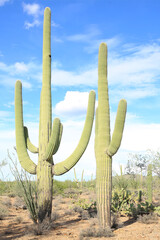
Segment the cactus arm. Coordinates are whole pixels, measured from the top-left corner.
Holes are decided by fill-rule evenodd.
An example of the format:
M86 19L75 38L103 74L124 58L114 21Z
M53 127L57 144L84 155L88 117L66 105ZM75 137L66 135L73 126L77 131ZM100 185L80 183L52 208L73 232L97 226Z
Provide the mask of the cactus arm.
M74 177L75 179L74 180L77 185L78 189L79 187L79 182L76 175L76 171L74 167Z
M53 175L61 175L69 171L78 161L83 154L88 144L90 138L93 122L94 117L95 101L95 92L93 91L91 91L89 95L88 107L87 112L85 123L81 137L79 142L76 148L72 154L65 160L61 162L54 165L53 166L52 171Z
M30 158L27 151L26 147L26 143L24 133L23 118L23 114L22 95L22 85L20 81L19 80L16 82L15 91L15 121L16 139L16 146L18 157L22 167L28 172L32 174L36 174L36 165Z
M116 118L115 125L113 133L111 142L110 143L108 150L107 148L107 153L108 155L113 156L118 150L120 146L122 138L124 126L126 114L127 107L127 103L126 100L122 99L121 99L118 106L117 114Z
M100 46L99 50L98 63L98 151L100 151L104 152L109 145L110 143L110 114L109 101L108 90L107 71L107 45L104 43L103 42Z
M63 130L63 126L61 122L60 125L60 129L58 137L59 135L58 140L56 143L53 153L53 156L58 150L61 142Z
M51 134L48 145L47 146L47 147L43 160L48 160L46 161L50 160L50 159L52 156L57 143L59 139L60 127L60 122L59 118L55 118L53 122L53 125Z
M25 138L26 146L29 151L33 153L38 153L38 148L34 146L31 142L29 138L28 131L27 127L25 125L24 127L24 134Z
M97 154L98 148L97 150L98 146L98 106L96 110L95 124L95 155L97 155Z

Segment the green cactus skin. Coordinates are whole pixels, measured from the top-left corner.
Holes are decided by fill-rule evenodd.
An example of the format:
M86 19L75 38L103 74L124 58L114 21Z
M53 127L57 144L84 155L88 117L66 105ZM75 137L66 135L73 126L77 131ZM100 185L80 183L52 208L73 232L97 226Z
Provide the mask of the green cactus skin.
M76 182L78 189L79 187L82 191L83 187L83 181L84 181L83 177L84 173L84 168L81 175L81 183L78 181L75 168L74 169L74 181Z
M152 194L153 196L152 189L152 164L150 164L148 165L147 174L147 188L148 202L151 203L152 203Z
M29 173L37 175L38 215L38 221L42 222L46 216L50 218L51 214L52 204L52 192L53 176L63 174L71 169L78 161L81 157L85 150L88 144L90 138L93 122L94 117L95 99L95 92L91 91L89 95L88 106L86 118L84 128L78 145L72 154L65 160L59 163L54 165L53 159L53 155L57 152L60 145L63 130L63 126L58 118L54 119L52 128L52 116L51 93L51 48L50 44L51 26L51 10L47 7L44 12L43 39L43 75L41 96L40 103L40 112L39 135L39 147L37 148L30 142L28 134L28 130L23 124L23 116L22 93L22 85L19 79L16 83L15 88L15 120L16 142L16 146L18 157L22 167ZM35 153L38 153L38 164L36 165L30 158L28 154L27 149Z
M139 190L138 195L138 202L141 202L142 200L142 190Z
M126 100L122 99L119 103L113 134L111 140L110 133L110 120L109 99L108 92L107 69L107 45L104 43L102 43L99 48L98 69L98 106L96 112L95 135L95 145L96 167L96 181L97 203L97 209L98 213L99 223L102 228L111 227L111 207L112 185L112 157L117 151L120 145L122 137L125 120L127 105Z

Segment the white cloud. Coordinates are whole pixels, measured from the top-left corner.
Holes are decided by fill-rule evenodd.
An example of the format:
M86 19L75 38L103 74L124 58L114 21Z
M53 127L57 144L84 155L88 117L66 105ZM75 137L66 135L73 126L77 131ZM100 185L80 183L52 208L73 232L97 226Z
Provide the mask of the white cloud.
M4 86L8 86L13 87L15 84L16 80L18 80L18 79L22 81L24 87L29 88L33 87L32 86L31 81L33 84L33 80L40 81L41 79L41 71L42 73L41 65L33 63L33 62L26 63L22 62L17 62L13 64L9 65L6 64L2 62L0 62L0 84ZM32 82L31 80L32 78Z
M98 36L99 34L100 36L100 32L96 25L90 25L89 27L88 25L88 29L87 27L86 33L78 34L71 35L66 37L66 38L68 41L79 42L87 42L87 43L91 41L93 38Z
M3 6L5 3L11 1L9 0L0 0L0 6Z
M53 27L59 27L59 24L58 24L53 21L51 23L52 28Z
M26 29L29 29L36 26L39 26L41 23L40 19L39 19L42 14L43 14L43 10L41 9L40 5L36 3L30 4L23 3L22 5L23 9L24 12L33 17L33 21L32 22L26 21L25 20L25 25L24 23Z
M120 148L113 158L113 169L117 172L119 172L119 165L123 164L124 167L127 162L128 152L146 151L149 148L155 150L159 148L160 124L155 124L135 123L135 119L137 122L137 115L134 119L134 114L126 113L130 116L128 121L126 121L122 142ZM78 121L69 120L67 121L62 121L63 125L63 132L62 139L60 147L58 151L54 156L54 160L55 164L66 159L73 152L77 145L81 136L84 124L84 120ZM75 166L77 172L77 176L79 179L84 168L84 179L90 178L92 173L93 173L95 177L96 167L96 162L94 152L94 124L90 141L88 146L83 156ZM1 158L3 159L7 154L7 149L12 149L15 144L15 135L14 130L0 130L0 144ZM34 145L38 146L39 122L25 122L25 125L28 127L30 139ZM67 179L73 179L74 177L73 169L66 174L55 179L59 179L64 180ZM38 158L38 154L30 154L31 159L37 164ZM113 126L114 124L113 115L116 114L111 112L111 122Z
M36 19L32 22L25 21L25 25L24 23L26 29L29 29L35 26L38 26L42 23L38 20Z
M158 45L150 45L142 46L136 47L134 53L129 50L127 55L121 55L114 57L110 56L108 62L109 67L108 68L108 75L109 79L112 79L113 84L115 83L119 83L122 85L130 85L134 86L138 84L142 85L143 84L152 83L156 81L160 74L159 70L160 68L160 46Z
M54 113L57 115L63 116L64 115L77 115L81 116L82 115L86 112L87 108L87 105L89 94L88 92L69 91L68 91L65 96L64 100L57 103L54 109Z
M8 117L12 114L10 112L6 111L0 111L0 118Z
M25 63L24 65L24 62L16 62L15 65L15 70L18 72L27 72L28 71L28 67Z
M156 149L160 147L159 141L160 131L160 124L156 124L152 123L148 124L143 123L129 124L126 123L124 130L124 133L121 148L128 151L144 151L148 149Z
M74 72L62 70L57 68L53 68L52 73L52 84L58 86L72 86L81 85L92 86L96 86L97 84L98 77L97 76L97 69L95 68L91 68L85 71L78 72Z
M43 13L39 4L34 3L32 4L28 4L24 3L22 5L24 13L25 12L29 15L31 15L35 17L36 19L39 15L43 14Z

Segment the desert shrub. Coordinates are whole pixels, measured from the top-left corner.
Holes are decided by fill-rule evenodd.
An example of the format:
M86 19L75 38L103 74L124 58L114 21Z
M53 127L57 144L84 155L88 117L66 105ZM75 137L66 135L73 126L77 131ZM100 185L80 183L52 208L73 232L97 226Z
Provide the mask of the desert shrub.
M78 189L74 188L68 188L64 190L63 195L65 197L72 198L70 199L75 199L79 198L80 194L81 196L82 191Z
M82 210L86 210L88 213L90 217L96 217L97 214L96 201L89 201L85 199L80 199L77 201L72 201L73 204L75 204L75 206L80 207Z
M54 221L55 221L60 218L60 216L57 212L53 211L55 212L52 212L51 216L51 220Z
M116 213L125 212L129 205L130 204L132 203L132 195L130 191L123 189L119 190L121 191L113 191L112 194L112 206L111 208L112 212Z
M15 222L19 224L23 222L23 218L19 216L17 217L16 217L15 221L17 221Z
M160 215L160 206L158 206L154 208L154 213L156 213L159 217Z
M137 221L145 224L153 224L158 223L158 216L154 213L149 213L151 214L148 214L141 216L142 215L138 216L138 217Z
M10 208L12 204L11 203L11 199L8 197L6 196L2 198L2 204L9 208Z
M80 240L86 239L86 237L93 237L97 238L104 237L112 237L114 236L112 230L109 228L103 229L101 228L97 229L93 227L94 228L90 228L84 229L80 232L79 236L79 240Z
M53 226L52 222L49 222L51 221L47 218L45 219L44 219L42 223L33 224L32 226L29 226L26 232L26 234L30 234L28 235L32 234L36 236L41 235L46 235Z
M13 194L15 197L16 193L14 190L15 181L11 182L12 181L7 181L5 182L0 180L0 195L3 196L1 195L6 195L10 196L10 194Z
M17 163L16 158L14 153L13 152L12 157L8 151L8 156L11 161L13 165L11 169L12 172L16 180L16 182L21 190L24 201L30 214L30 216L33 221L33 222L37 223L38 219L38 212L37 195L37 190L35 182L31 180L31 176L26 173L22 168L21 172L20 173L17 167Z
M15 197L13 204L13 206L17 209L21 208L22 209L26 209L26 207L23 199L17 196L18 197Z
M83 210L81 214L81 216L82 220L86 220L90 219L90 216L87 210Z
M64 211L64 215L66 216L67 215L73 215L73 210L69 209L68 209Z
M2 220L6 217L7 217L9 213L7 207L0 203L0 220Z
M72 209L74 209L72 210L80 214L82 214L83 210L80 206L75 205L75 207L74 205Z
M113 228L115 228L119 227L119 215L117 214L113 214L112 212L111 217L111 227Z

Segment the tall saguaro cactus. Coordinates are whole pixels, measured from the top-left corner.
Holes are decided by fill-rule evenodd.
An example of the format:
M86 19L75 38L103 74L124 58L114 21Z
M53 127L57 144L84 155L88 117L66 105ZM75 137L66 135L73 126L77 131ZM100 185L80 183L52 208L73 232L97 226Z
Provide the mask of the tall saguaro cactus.
M50 45L51 19L51 10L47 7L44 12L43 39L43 75L41 96L40 103L40 112L39 135L39 148L35 147L30 141L28 134L28 130L23 124L23 117L22 94L22 85L19 79L16 83L15 90L15 118L16 140L16 147L19 160L23 168L29 173L37 175L38 203L38 219L41 223L45 217L50 217L51 213L52 205L52 181L53 175L61 175L69 171L77 162L80 158L84 152L86 148L90 138L94 116L95 100L95 92L93 91L90 92L89 97L87 113L84 128L79 142L76 148L72 154L65 160L59 163L54 164L53 160L53 156L58 150L61 140L63 127L62 124L58 118L55 118L52 125L52 116L51 93L51 49ZM28 154L27 149L34 153L38 153L38 164L36 165L30 158Z
M96 112L95 135L95 145L96 167L96 182L97 200L97 204L98 216L100 225L104 228L111 227L111 207L112 185L112 157L117 151L120 146L124 126L127 104L123 98L119 103L113 134L111 140L110 133L110 118L109 99L108 92L107 69L107 45L104 43L102 43L99 48L98 69L98 106Z
M148 202L151 203L152 203L152 194L153 196L152 187L152 164L149 164L147 170L147 190Z

